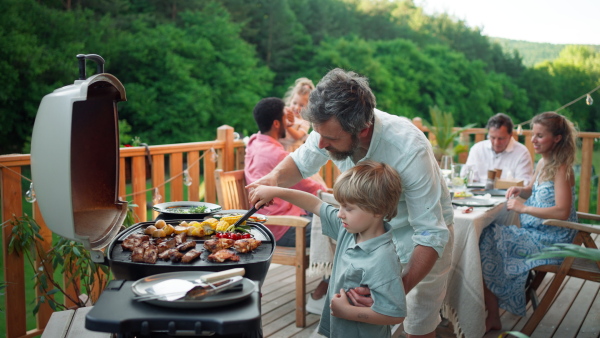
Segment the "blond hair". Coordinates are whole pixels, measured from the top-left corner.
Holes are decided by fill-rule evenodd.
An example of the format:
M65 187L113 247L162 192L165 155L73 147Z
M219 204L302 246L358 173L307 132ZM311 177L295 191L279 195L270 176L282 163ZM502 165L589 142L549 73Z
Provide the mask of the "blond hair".
M363 210L375 214L383 215L385 221L389 221L397 215L397 210L402 190L401 181L400 177L396 170L384 163L367 160L359 163L339 176L333 188L333 193L336 200L341 204L354 204Z
M560 141L556 143L551 153L550 160L544 163L540 176L540 180L546 181L553 180L559 167L563 165L567 166L567 180L573 173L573 165L575 161L577 131L572 122L568 120L565 116L552 112L545 112L535 116L532 120L531 125L538 124L543 126L554 136L562 136Z
M300 95L308 95L315 87L312 81L307 78L303 77L296 80L294 85L290 86L285 94L283 99L286 105L286 106L290 106L292 98L295 94Z

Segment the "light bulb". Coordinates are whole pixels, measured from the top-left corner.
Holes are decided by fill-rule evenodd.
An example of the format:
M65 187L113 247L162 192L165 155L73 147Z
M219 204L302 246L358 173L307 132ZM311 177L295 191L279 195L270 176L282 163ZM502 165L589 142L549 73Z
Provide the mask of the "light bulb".
M189 187L190 186L192 185L192 179L189 174L189 172L186 168L183 173L184 173L184 184Z
M517 128L517 133L518 135L522 135L523 133L522 126L519 124Z
M33 188L33 183L31 183L30 186L29 190L26 192L25 197L26 201L30 203L34 203L36 200L36 196L35 192Z
M154 204L158 204L162 200L162 196L161 196L158 188L156 188L155 187L153 200Z
M587 94L586 99L586 103L587 105L591 105L593 104L593 100L590 94Z

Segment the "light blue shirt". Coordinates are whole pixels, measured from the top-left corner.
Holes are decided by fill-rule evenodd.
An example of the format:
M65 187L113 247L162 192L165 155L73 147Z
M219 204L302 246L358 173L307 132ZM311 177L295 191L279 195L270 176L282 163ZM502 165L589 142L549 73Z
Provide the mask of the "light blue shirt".
M357 244L355 239L357 235L349 233L343 228L341 220L337 217L338 209L326 203L322 203L320 210L323 234L337 240L332 273L318 332L328 337L373 337L382 338L391 337L391 325L377 325L343 319L332 316L329 305L334 294L339 293L342 288L346 290L361 286L368 286L374 303L371 308L375 312L392 317L405 317L407 312L405 294L400 276L402 271L401 264L395 250L391 228L388 223L384 223L385 233L379 236Z
M408 119L383 112L375 109L374 128L370 145L367 154L361 161L367 159L388 164L397 170L401 178L403 190L398 207L398 215L389 222L393 229L394 243L402 263L408 262L415 246L420 245L431 247L441 256L449 237L448 225L453 224L453 210L449 192L433 153L432 147L424 134ZM312 176L330 159L327 151L318 147L320 135L313 130L304 145L290 155L304 178ZM343 173L355 165L350 157L342 161L332 160Z

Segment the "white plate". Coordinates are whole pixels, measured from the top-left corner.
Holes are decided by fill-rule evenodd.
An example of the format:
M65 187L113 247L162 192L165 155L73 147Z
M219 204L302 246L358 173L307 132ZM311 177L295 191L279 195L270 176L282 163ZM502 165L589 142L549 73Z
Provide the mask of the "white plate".
M499 203L498 201L490 200L492 199L472 198L456 198L452 200L452 204L460 206L484 207L488 207L493 206Z
M211 217L217 218L217 219L223 216L230 215L238 215L242 216L249 210L232 209L228 210L220 211L210 216ZM253 215L249 217L248 221L258 222L262 223L266 222L267 218L267 216L262 214L256 213L253 214Z
M203 202L189 201L175 201L173 202L167 202L154 205L153 209L159 213L175 215L190 216L188 215L205 216L219 211L223 208L220 206L215 204ZM201 206L205 206L207 209L203 212L199 213L179 212L182 211Z
M250 296L255 291L256 285L253 281L247 278L243 278L242 283L243 287L241 291L224 292L198 300L168 300L160 299L145 301L148 303L160 306L172 308L206 308L229 305L243 300ZM150 276L140 279L132 284L132 290L135 295L140 296L155 295L153 287L159 283L163 282L170 279L176 279L181 280L183 284L199 279L203 275L213 273L209 271L189 271L185 272L176 272L159 274ZM172 292L177 290L171 290L166 292Z

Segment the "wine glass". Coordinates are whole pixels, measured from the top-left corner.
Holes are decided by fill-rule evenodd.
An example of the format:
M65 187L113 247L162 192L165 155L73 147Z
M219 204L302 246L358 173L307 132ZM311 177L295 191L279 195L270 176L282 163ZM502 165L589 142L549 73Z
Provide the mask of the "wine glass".
M452 157L447 155L445 155L441 157L440 167L443 175L447 182L447 183L451 183L450 182L452 171L452 166L453 164Z

